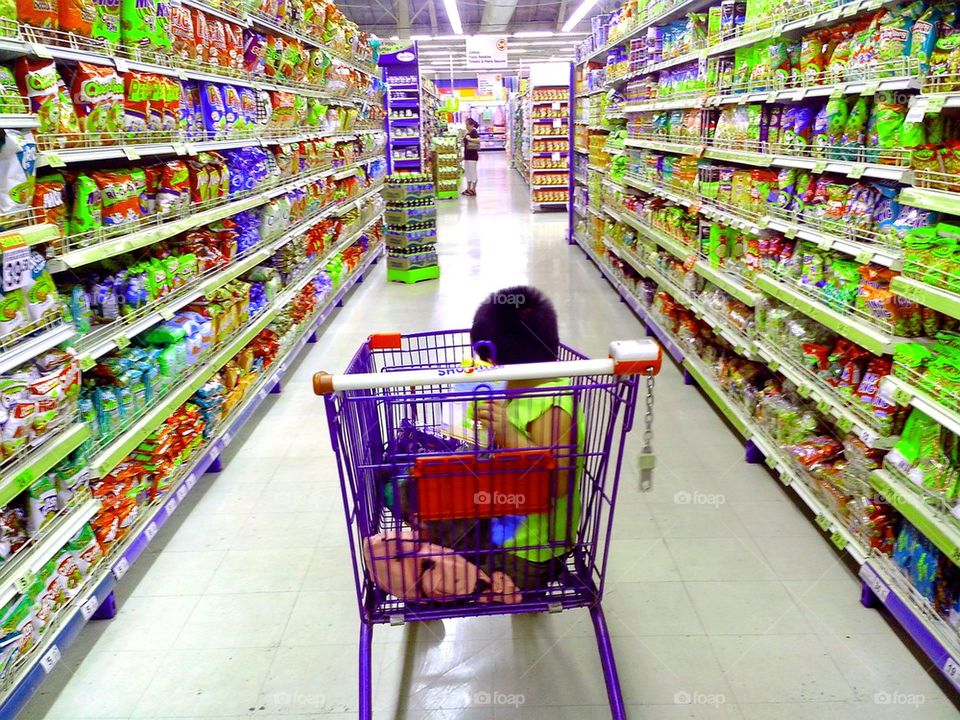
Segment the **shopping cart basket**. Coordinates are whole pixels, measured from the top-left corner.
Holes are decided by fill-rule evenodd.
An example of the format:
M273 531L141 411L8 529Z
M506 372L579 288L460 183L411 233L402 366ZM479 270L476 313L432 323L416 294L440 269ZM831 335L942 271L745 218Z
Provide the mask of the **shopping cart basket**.
M610 534L627 433L631 430L642 377L646 394L646 445L649 453L653 376L660 370L661 349L651 340L612 343L609 359L592 360L563 345L557 362L491 367L464 364L474 354L467 330L404 335L373 335L357 350L344 375L315 374L314 391L325 398L332 442L337 459L360 610L360 718L372 718L371 650L373 625L507 613L552 612L587 606L593 620L613 719L625 718L617 671L601 603ZM489 423L475 420L490 401L500 406L507 419L487 438ZM510 448L495 435L512 437ZM551 442L535 444L546 435Z

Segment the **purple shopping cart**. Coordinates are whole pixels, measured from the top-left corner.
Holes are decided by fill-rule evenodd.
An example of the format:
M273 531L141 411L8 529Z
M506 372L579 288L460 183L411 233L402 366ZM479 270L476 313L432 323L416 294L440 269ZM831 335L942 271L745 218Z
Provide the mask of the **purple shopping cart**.
M609 541L627 434L632 428L639 391L645 391L645 445L640 467L652 468L651 437L653 378L661 366L661 348L650 340L611 343L609 359L592 360L563 345L557 362L485 367L468 362L473 355L468 330L374 336L361 346L342 375L315 374L314 392L325 397L332 442L337 459L360 611L360 718L372 718L371 646L374 625L509 613L556 612L572 608L590 608L613 719L626 715L611 644L601 605Z

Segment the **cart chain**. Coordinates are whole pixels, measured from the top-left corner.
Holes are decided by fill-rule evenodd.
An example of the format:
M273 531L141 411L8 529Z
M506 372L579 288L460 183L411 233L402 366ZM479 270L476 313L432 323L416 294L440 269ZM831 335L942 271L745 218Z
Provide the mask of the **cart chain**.
M656 459L652 449L653 433L654 391L655 375L650 371L646 377L646 386L643 439L643 449L638 459L638 463L640 474L639 488L641 492L649 492L653 486L653 473L656 463Z

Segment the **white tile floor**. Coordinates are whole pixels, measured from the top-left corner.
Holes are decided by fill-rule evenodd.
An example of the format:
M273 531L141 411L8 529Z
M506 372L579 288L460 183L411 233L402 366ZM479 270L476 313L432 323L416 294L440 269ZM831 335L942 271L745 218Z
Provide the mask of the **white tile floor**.
M531 283L548 291L560 312L563 338L592 355L604 353L608 340L636 336L641 328L581 253L564 245L565 215L530 215L526 189L500 154L482 157L479 197L441 204L441 281L409 287L384 283L382 264L351 297L286 385L231 447L233 454L221 475L207 475L121 584L119 616L87 627L23 714L22 718L354 718L357 714L356 640L358 621L338 486L321 402L310 393L309 378L316 369L339 369L369 332L468 326L475 304L487 293L506 284ZM656 431L659 464L654 491L641 495L629 473L621 489L605 606L631 718L753 720L958 718L957 707L879 612L859 606L857 580L764 468L743 464L741 445L695 389L683 386L675 366L668 365L658 381ZM561 614L436 623L421 627L377 628L374 659L376 718L404 720L559 720L609 717L592 628L585 610ZM725 502L716 506L680 505L673 498L681 490L718 494ZM483 693L494 693L504 704L482 706ZM877 703L888 696L905 702Z

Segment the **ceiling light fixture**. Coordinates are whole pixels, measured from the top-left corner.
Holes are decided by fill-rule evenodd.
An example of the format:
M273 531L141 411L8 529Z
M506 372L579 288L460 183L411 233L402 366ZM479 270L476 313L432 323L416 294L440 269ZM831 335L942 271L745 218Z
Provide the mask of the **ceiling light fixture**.
M411 35L409 39L416 41L429 41L433 38L429 35Z
M520 32L512 33L512 37L522 38L525 37L552 37L555 33L552 31L524 31Z
M571 31L575 26L579 24L586 15L598 2L598 0L584 0L562 27L562 32L567 33ZM454 0L445 0L445 2L451 2Z
M446 13L452 29L456 35L463 35L463 29L458 9L456 4L456 0L443 0ZM597 0L594 0L594 5Z

